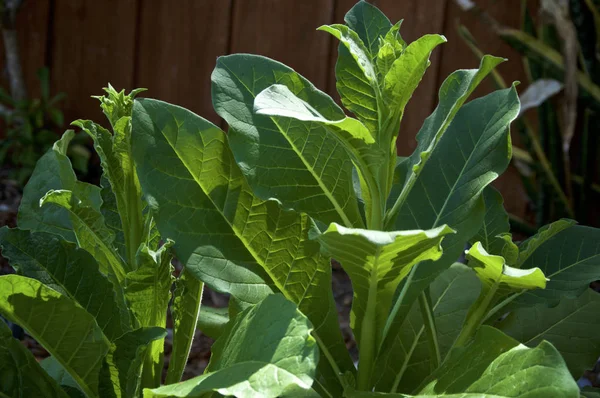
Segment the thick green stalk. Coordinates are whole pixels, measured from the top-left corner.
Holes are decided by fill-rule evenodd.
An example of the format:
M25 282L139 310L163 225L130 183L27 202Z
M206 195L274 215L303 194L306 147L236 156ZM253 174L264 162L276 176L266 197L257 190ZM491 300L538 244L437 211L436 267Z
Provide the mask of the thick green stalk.
M357 388L361 391L369 391L371 388L371 376L376 350L376 316L377 294L377 263L375 263L371 272L369 284L370 285L367 302L365 316L362 321L361 336L359 344L359 359L357 381Z
M419 297L419 303L425 329L430 347L431 357L431 370L433 371L438 368L441 362L441 353L437 336L434 315L426 292L424 290Z
M474 304L472 309L467 316L465 323L457 339L454 343L453 347L457 347L464 346L474 335L485 319L494 298L496 292L498 288L498 284L494 284L491 288L484 292L482 292L480 296Z

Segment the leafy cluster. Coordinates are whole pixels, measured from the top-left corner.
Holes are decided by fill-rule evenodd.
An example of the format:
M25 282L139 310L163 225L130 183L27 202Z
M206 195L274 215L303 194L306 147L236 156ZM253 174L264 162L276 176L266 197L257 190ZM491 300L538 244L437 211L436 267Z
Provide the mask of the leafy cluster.
M239 54L219 58L211 79L214 109L229 125L228 133L186 109L153 99L138 99L110 88L100 101L113 133L90 121L74 122L93 138L104 171L101 188L77 181L65 153L74 132L67 132L39 162L25 192L19 215L19 229L0 229L0 245L18 274L0 278L0 313L26 328L52 355L40 365L11 338L1 339L0 393L8 396L169 397L237 396L242 397L580 397L575 379L597 359L599 298L587 285L600 277L600 232L565 219L548 226L520 245L513 243L501 196L489 184L507 168L511 155L509 127L520 111L515 86L467 102L469 96L502 59L485 55L478 69L455 71L441 86L437 108L420 129L416 151L408 158L396 157L396 137L406 105L428 67L430 54L445 38L430 34L408 44L399 36L400 23L393 25L376 7L361 1L346 14L346 24L320 27L340 40L336 77L343 105L357 117L349 117L330 97L287 66L262 56ZM350 323L359 347L358 370L347 351L340 332L331 287L331 259L338 261L351 278L354 294ZM216 339L205 374L180 382L196 326ZM166 321L173 281L176 287L171 306L174 346L164 386L160 386ZM231 296L227 313L199 307L204 284ZM171 252L184 264L183 273L174 281ZM456 262L468 243L467 265Z

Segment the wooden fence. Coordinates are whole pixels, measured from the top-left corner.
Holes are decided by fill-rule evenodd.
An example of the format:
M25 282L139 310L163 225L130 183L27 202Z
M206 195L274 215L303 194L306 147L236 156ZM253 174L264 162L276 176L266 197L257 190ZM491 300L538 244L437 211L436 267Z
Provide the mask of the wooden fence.
M41 66L50 67L52 92L65 92L68 96L64 104L66 121L82 118L102 120L97 101L89 96L99 94L109 81L117 89L148 88L146 95L184 106L215 122L221 123L212 108L210 94L210 75L218 56L237 52L257 53L276 59L288 65L337 98L333 71L337 54L337 42L327 34L315 30L319 25L342 22L345 13L356 0L25 0L18 22L22 60L29 90L34 95L39 93L34 72ZM511 59L499 68L507 81L523 80L520 57L492 34L489 29L474 17L464 14L453 0L372 0L394 21L405 19L400 31L407 42L427 33L444 33L449 41L434 52L431 66L408 106L398 142L400 155L410 154L415 146L414 135L436 105L438 88L447 75L456 69L477 67L478 61L458 36L455 26L458 20L469 28L486 52ZM518 26L521 0L479 1L501 24ZM519 190L513 172L498 183L507 196L508 208L517 214L522 214L524 193ZM478 92L482 93L493 89L488 82Z

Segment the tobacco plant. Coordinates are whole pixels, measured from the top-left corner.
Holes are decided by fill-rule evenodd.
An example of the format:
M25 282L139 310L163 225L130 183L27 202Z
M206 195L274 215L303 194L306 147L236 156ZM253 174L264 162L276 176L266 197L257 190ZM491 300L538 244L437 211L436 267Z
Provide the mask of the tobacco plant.
M0 346L3 395L162 397L236 396L241 397L317 396L328 397L577 397L599 391L580 392L575 381L597 358L600 297L587 286L600 275L600 232L568 220L557 221L520 245L513 243L501 196L490 185L506 168L511 158L509 127L520 111L515 86L466 102L478 85L503 59L485 55L478 69L456 71L441 85L438 106L419 131L416 151L406 159L396 157L396 139L406 105L428 67L431 53L446 38L429 34L409 44L400 36L400 23L393 25L376 7L361 1L345 15L346 24L319 27L340 40L336 67L337 89L350 118L330 97L287 66L259 55L237 54L219 58L211 79L214 109L229 124L228 132L183 108L153 99L135 99L110 89L101 103L113 127L113 134L86 120L75 123L94 138L104 169L102 189L76 181L64 152L73 132L68 132L40 162L26 190L17 229L2 229L2 249L19 274L0 278L0 313L22 326L53 355L40 365L7 334ZM356 368L340 332L331 286L331 259L338 261L351 278L354 293L350 323L360 351ZM196 325L216 340L205 374L179 383ZM174 348L164 386L159 386L166 315L172 278L170 248L184 266L172 302ZM203 283L230 296L228 312L199 308ZM457 262L467 244L466 265Z

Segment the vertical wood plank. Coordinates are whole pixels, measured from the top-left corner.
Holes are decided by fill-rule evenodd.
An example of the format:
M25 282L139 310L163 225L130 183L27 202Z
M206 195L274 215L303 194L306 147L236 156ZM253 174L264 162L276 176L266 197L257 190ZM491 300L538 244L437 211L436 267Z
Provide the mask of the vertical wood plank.
M409 1L387 0L375 0L369 1L382 10L394 24L400 19L404 20L400 32L405 41L410 42L428 33L442 33L444 26L446 5L449 0L413 0ZM432 53L431 64L409 103L406 109L399 134L397 143L399 155L405 156L410 154L416 146L415 136L425 119L434 109L437 90L438 72L440 65L440 52L439 48ZM352 0L338 0L335 16L335 23L343 23L344 14L357 2ZM331 83L329 89L332 95L338 97L335 91L335 80L332 73ZM337 51L334 51L334 57L337 58ZM336 65L334 60L331 65Z
M210 92L210 78L217 56L226 55L230 25L230 11L233 0L180 0L175 7L170 0L157 0L150 2L142 2L140 17L140 37L137 62L136 85L150 89L145 95L183 106L218 124L219 119L212 107Z
M277 0L237 0L234 9L231 53L237 53L242 52L260 54L277 60L289 66L308 79L321 90L326 90L327 76L327 67L331 42L327 33L315 31L319 26L331 23L330 19L333 11L333 0L307 0L299 1Z
M65 103L65 120L68 122L76 118L92 119L106 125L97 100L89 97L93 95L102 95L102 89L110 82L118 91L122 88L128 90L132 89L134 60L136 9L136 0L106 0L100 1L78 0L56 1L52 42L53 46L51 72L53 90L66 92L68 97Z
M46 47L50 6L50 0L42 0L32 1L30 0L23 3L17 15L16 25L17 29L21 62L26 87L30 98L36 98L40 96L40 88L39 81L37 77L37 70L45 66L46 56ZM0 40L0 69L2 72L2 86L8 90L8 83L5 73L5 55L2 40Z

